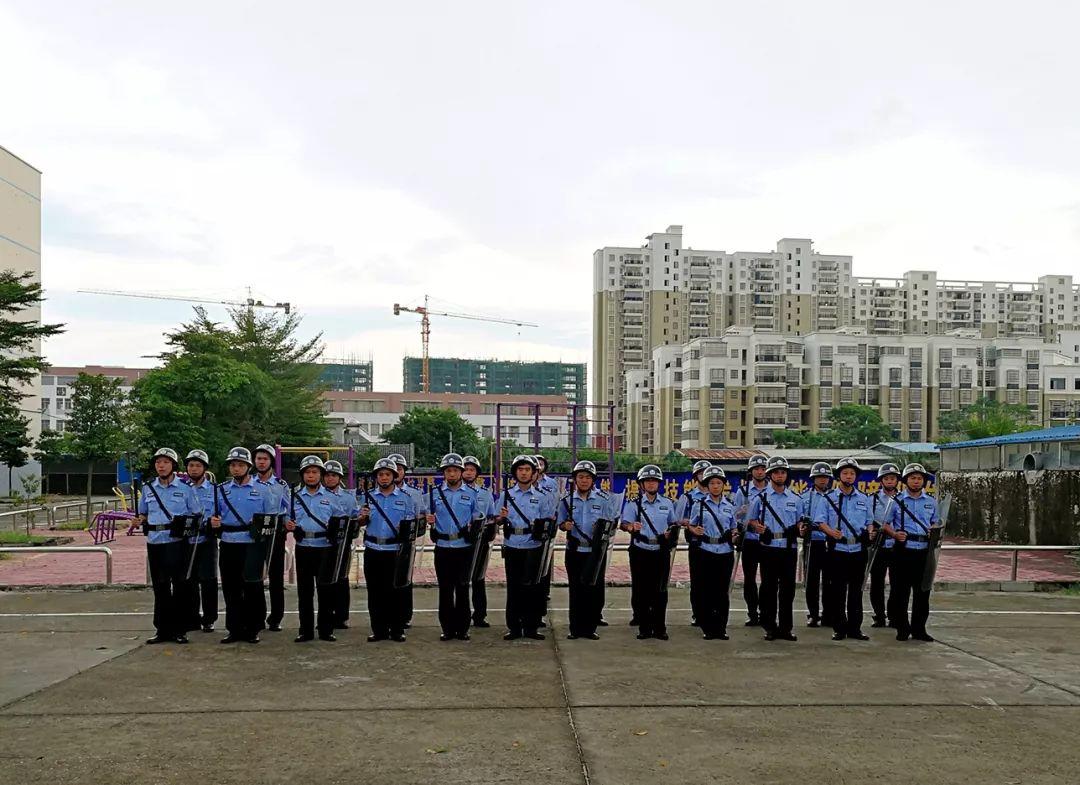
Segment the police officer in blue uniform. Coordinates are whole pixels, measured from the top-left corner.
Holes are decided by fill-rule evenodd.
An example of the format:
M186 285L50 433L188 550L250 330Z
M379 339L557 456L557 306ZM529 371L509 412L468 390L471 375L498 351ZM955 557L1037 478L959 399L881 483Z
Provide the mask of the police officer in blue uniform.
M699 610L697 619L705 640L728 640L727 628L729 616L729 588L734 566L734 547L738 542L739 534L734 505L725 497L726 477L721 467L709 466L701 472L700 482L705 494L693 505L687 530L698 554L697 568L691 578L693 588L694 582L698 583Z
M267 568L267 579L269 599L269 613L264 622L264 628L273 631L280 631L284 613L284 582L286 537L282 531L274 540ZM257 446L253 452L255 475L255 483L264 486L275 502L276 506L274 513L288 513L289 483L274 475L276 452L272 445L264 443Z
M264 484L257 483L250 474L253 464L250 451L242 447L233 447L227 455L227 465L230 479L217 485L215 489L215 514L211 521L212 527L221 534L220 559L221 583L226 609L226 627L228 634L220 643L227 644L241 641L259 643L258 633L264 624L266 605L262 577L257 580L248 580L245 574L245 564L254 541L249 528L256 513L277 514L281 505Z
M684 529L684 535L688 544L688 562L690 577L690 601L692 617L690 626L700 626L698 619L701 607L700 596L700 588L705 582L701 580L695 581L695 575L701 560L697 558L697 547L700 541L686 529L695 504L707 495L702 485L702 472L713 465L707 460L699 460L692 465L692 479L695 486L679 497L676 503L676 515Z
M338 504L331 494L322 484L325 468L322 458L310 454L300 462L301 487L291 491L289 519L285 523L286 530L292 533L295 544L296 584L299 619L299 632L294 642L301 643L313 640L316 628L321 640L335 642L333 618L334 582L319 579L334 568L326 563L333 558L336 549L332 548L329 536L329 520L339 514ZM315 616L314 603L316 591L318 595L318 617Z
M743 575L743 595L747 608L748 618L744 626L756 626L760 625L759 612L758 572L761 555L761 546L758 533L748 528L747 523L750 509L757 496L769 486L766 476L767 456L758 454L753 456L748 460L746 476L733 501L736 511L736 516L743 534L741 541L741 560Z
M762 578L761 603L761 625L765 630L765 639L794 641L798 639L793 633L793 604L795 593L797 561L797 538L806 532L806 525L799 523L800 497L788 487L789 465L786 459L780 456L769 459L766 468L769 485L752 502L749 514L749 529L759 535L762 547L761 556Z
M428 498L421 490L405 483L405 478L409 468L407 459L401 454L395 453L387 456L387 459L393 461L397 468L395 484L397 488L410 497L413 503L415 514L424 517L428 512ZM407 589L402 589L406 611L405 629L410 627L413 614L413 590L411 584Z
M547 475L548 462L545 456L537 453L534 457L538 470L534 483L538 488L552 497L554 503L557 504L560 496L559 483L553 478ZM545 619L548 614L548 605L550 601L550 591L552 575L550 568L543 577L543 605L540 625L541 629L547 626Z
M324 463L323 485L333 498L335 509L335 515L356 519L360 510L355 491L343 486L345 471L340 461L330 460ZM343 576L335 585L332 591L334 598L332 602L334 629L347 629L351 599L348 573L352 555L350 546L345 555L345 567Z
M808 557L806 561L805 590L807 607L808 627L815 628L823 624L828 627L832 624L830 584L829 556L824 532L816 527L811 526ZM833 469L825 462L815 462L811 468L810 475L812 486L801 497L800 520L812 525L825 503L824 497L833 483ZM819 608L823 608L824 614L819 613Z
M494 520L494 499L490 490L485 487L479 476L482 467L478 458L467 454L463 459L463 482L477 492L477 508L486 521L482 534L482 540L477 558L478 570L472 582L472 623L474 627L487 628L491 626L487 619L486 574L480 567L487 564L489 559L491 544L494 539L496 531Z
M538 472L535 484L542 490L547 493L552 494L557 500L559 496L559 487L558 482L547 474L548 462L545 456L541 454L535 454L534 458L538 467Z
M885 527L885 532L895 540L892 555L897 582L893 585L892 594L895 598L891 611L897 632L896 639L903 642L910 638L931 643L934 639L926 631L929 609L930 591L922 591L921 584L928 552L930 528L940 522L936 500L924 492L924 487L929 475L921 464L912 463L905 466L901 476L905 488L897 496ZM909 597L911 597L911 617L909 623L908 614Z
M838 641L847 638L864 641L870 639L861 629L863 617L862 591L868 548L874 525L869 498L854 487L860 467L854 458L848 457L840 460L835 466L835 475L840 485L826 494L825 503L817 506L813 519L815 527L829 538L831 590L832 594L833 640Z
M212 632L218 617L218 540L210 531L210 520L214 513L214 495L215 483L208 478L209 458L204 450L196 449L189 452L185 459L187 481L198 498L203 516L198 533L189 539L189 548L195 548L195 556L192 566L191 578L187 581L186 602L187 627L189 631L201 628L204 633Z
M373 642L390 639L397 642L405 642L405 630L411 608L407 589L394 586L394 571L397 555L404 530L419 515L412 497L396 484L399 463L389 458L376 461L373 470L375 490L364 493L364 502L359 515L361 525L365 527L364 573L367 585L369 615L372 631L367 640Z
M529 572L535 556L531 551L542 547L543 542L533 538L533 522L555 518L555 497L535 487L536 461L532 455L519 455L512 461L511 468L514 484L503 491L496 500L497 522L503 526L503 555L507 580L506 622L508 630L503 640L514 640L522 637L543 640L545 636L539 631L544 605L543 582Z
M146 485L139 501L138 518L146 534L148 560L154 597L154 617L155 635L147 640L148 645L172 641L187 644L184 604L184 544L182 536L173 537L171 530L174 516L199 514L201 507L192 488L179 480L176 475L179 464L178 454L170 448L159 448L153 458L154 479Z
M658 494L664 478L659 466L649 464L641 468L637 476L640 491L636 502L623 510L621 528L631 534L629 556L631 576L631 604L639 625L638 639L654 638L667 641L666 612L668 595L667 584L669 578L670 552L676 546L679 527L673 501Z
M471 523L484 519L484 512L478 507L476 490L463 483L462 474L465 465L462 456L456 453L448 453L442 458L439 468L443 475L443 482L433 490L427 519L435 546L434 560L439 592L439 620L442 630L440 641L469 640L470 609L469 598L473 549L469 536Z
M579 461L574 465L571 477L572 486L568 494L562 498L557 508L557 521L562 531L566 532L565 568L567 573L569 600L569 639L599 640L596 631L602 610L602 578L595 586L585 582L584 572L591 553L594 531L598 520L614 520L611 496L595 486L597 474L595 464L590 461ZM604 575L604 567L601 563L600 575Z
M886 574L890 572L891 557L894 541L885 536L871 567L869 592L873 615L872 628L883 628L887 626L887 609L891 603L891 589L890 592L890 604L886 603L885 590ZM873 519L879 525L884 522L887 511L891 512L890 503L896 496L899 491L900 469L895 463L883 463L876 475L881 488L871 497ZM893 587L896 580L895 576L891 580Z

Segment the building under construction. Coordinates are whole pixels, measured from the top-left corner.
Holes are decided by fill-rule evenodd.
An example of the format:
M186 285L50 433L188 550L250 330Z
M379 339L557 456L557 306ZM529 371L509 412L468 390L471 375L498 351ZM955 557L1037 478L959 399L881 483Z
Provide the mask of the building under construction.
M319 385L331 391L354 392L371 392L373 388L373 363L371 359L363 360L353 357L346 358L324 358L319 360L320 376L318 380Z
M519 395L563 395L570 404L586 402L585 363L537 362L524 362L431 357L429 361L431 378L430 391L434 393L508 394ZM422 359L418 357L405 357L403 361L403 391L422 392Z

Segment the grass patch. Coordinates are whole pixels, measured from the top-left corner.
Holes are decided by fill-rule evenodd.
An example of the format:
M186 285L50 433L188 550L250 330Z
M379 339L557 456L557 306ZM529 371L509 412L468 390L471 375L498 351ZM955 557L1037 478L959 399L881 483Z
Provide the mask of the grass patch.
M0 545L40 545L48 542L56 538L40 535L27 535L21 532L0 532Z
M55 530L62 531L83 531L87 529L87 523L84 521L67 521L54 526Z

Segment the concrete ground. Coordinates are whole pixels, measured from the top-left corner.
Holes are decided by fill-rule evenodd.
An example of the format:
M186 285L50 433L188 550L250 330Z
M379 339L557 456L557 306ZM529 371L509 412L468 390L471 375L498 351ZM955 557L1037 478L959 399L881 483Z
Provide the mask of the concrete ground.
M767 643L733 610L732 641L705 641L688 625L686 592L671 590L670 642L637 641L627 622L628 590L609 590L608 626L599 642L565 640L565 589L554 590L553 633L544 641L502 642L500 625L474 632L472 642L439 643L433 589L416 591L417 618L407 644L367 644L363 591L354 593L353 626L334 643L293 644L296 615L286 616L286 632L264 634L261 645L219 646L219 634L194 633L191 645L145 646L152 597L145 590L0 592L0 783L212 782L217 783L484 783L542 781L546 784L903 782L908 783L1075 783L1080 762L1080 597L1042 594L935 594L931 629L937 644L897 643L887 630L875 630L871 643L832 643L826 630L800 630L798 643ZM503 607L502 591L495 589L490 604Z

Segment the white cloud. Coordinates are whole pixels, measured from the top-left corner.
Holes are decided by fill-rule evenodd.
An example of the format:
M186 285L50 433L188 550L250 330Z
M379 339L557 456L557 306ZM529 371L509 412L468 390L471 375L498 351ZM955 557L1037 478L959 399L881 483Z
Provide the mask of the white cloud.
M383 5L327 4L296 17L292 4L265 2L256 16L239 6L193 5L188 13L124 0L103 10L44 1L0 8L0 67L5 95L4 144L44 170L44 281L53 298L46 316L69 320L70 331L48 347L71 362L135 362L160 335L165 312L68 295L78 288L146 289L239 299L250 285L262 299L291 301L306 314L305 329L323 330L335 353L374 354L379 386L400 385L400 356L420 350L415 317L392 317L391 306L435 295L447 310L521 318L543 325L532 332L434 319L433 353L584 360L589 353L591 252L603 244L638 244L646 234L680 222L693 247L766 250L781 236L811 236L820 251L854 254L856 273L883 275L926 266L945 276L1014 279L1075 270L1080 240L1080 153L1071 132L1080 124L1079 106L1067 100L1080 59L1071 41L1075 8L1034 2L1022 18L988 14L983 3L911 4L885 28L872 12L845 4L785 5L782 14L762 7L689 2L670 7L645 3L431 6L422 13Z

